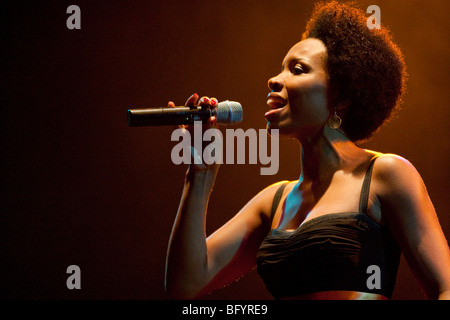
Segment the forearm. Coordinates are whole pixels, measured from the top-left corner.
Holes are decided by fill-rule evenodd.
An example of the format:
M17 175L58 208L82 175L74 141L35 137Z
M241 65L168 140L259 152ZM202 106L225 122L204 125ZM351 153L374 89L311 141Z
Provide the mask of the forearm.
M196 173L188 172L186 176L185 183L179 207L170 238L167 256L166 267L166 289L169 295L180 298L187 298L195 296L207 283L207 252L205 226L208 200L214 184L216 172L209 170Z

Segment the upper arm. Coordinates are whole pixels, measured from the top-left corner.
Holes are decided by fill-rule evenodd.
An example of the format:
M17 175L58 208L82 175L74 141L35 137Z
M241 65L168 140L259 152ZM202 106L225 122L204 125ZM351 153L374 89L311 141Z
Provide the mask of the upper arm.
M450 289L450 251L434 208L430 199L426 188L420 175L411 163L401 157L393 155L386 155L378 159L374 168L374 178L377 184L376 193L380 202L384 220L401 248L404 255L413 272L418 278L427 295L435 299L440 292Z
M239 278L253 268L256 262L256 253L262 241L270 229L270 210L275 192L280 183L276 183L266 188L260 192L243 207L234 217L213 233L207 239L207 254L208 272L210 280L208 285L200 294L206 293L224 286Z

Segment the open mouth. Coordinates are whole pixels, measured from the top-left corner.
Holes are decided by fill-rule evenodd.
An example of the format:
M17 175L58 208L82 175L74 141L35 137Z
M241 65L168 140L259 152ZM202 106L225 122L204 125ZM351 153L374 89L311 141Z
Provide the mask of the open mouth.
M266 119L269 120L277 113L284 107L287 105L287 101L281 97L276 94L272 93L268 95L267 105L269 106L271 110L267 111L265 115Z

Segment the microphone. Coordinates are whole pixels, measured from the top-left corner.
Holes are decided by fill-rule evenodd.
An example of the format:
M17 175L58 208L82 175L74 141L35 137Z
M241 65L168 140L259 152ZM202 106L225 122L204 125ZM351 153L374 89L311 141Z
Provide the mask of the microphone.
M184 125L192 124L196 121L201 121L205 124L210 117L215 116L218 123L225 124L232 124L242 121L243 115L242 107L240 103L226 100L218 103L218 105L214 110L204 109L201 106L192 108L188 107L162 108L146 108L128 109L127 119L129 127L146 126Z

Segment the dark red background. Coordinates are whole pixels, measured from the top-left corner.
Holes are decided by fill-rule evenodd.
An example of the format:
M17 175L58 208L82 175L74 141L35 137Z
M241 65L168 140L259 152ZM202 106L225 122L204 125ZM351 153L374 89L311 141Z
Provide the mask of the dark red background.
M185 167L172 165L170 153L175 143L170 141L171 127L128 128L125 111L132 106L165 106L170 99L180 106L191 93L239 101L244 106L244 121L233 128L264 128L268 79L279 72L282 60L289 48L299 40L313 6L313 1L57 1L8 1L1 3L2 63L0 132L1 150L0 166L1 208L0 292L3 299L167 299L164 290L164 265L168 240L182 190ZM422 174L446 235L450 239L450 218L448 214L449 172L449 53L448 0L381 1L359 1L364 9L374 3L380 6L382 23L390 27L396 40L405 53L410 75L409 88L402 111L364 148L399 154L410 160ZM280 170L276 176L260 176L260 165L225 165L221 168L210 204L207 227L209 233L232 217L252 196L267 185L280 180L299 178L299 145L294 141L282 141L280 147ZM212 299L271 299L256 274L252 272L250 276L208 297ZM393 299L420 299L424 297L403 259ZM81 30L66 29L67 7L76 3L81 9ZM73 263L81 268L81 290L68 290L66 268Z

